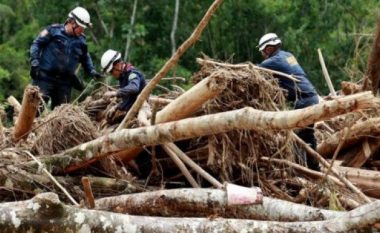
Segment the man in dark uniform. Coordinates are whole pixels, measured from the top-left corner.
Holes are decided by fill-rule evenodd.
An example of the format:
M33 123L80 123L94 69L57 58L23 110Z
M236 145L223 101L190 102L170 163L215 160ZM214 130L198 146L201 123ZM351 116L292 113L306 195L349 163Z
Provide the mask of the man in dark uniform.
M116 91L109 91L104 94L103 98L108 99L114 97L121 98L121 102L108 111L107 117L108 119L112 118L116 111L121 111L126 112L130 109L145 86L146 82L143 74L131 64L123 61L121 58L121 54L115 50L109 49L102 56L101 60L101 64L103 71L111 74L115 78L119 80L119 89Z
M294 108L299 109L307 107L318 103L319 101L318 95L314 87L307 77L307 75L297 61L293 54L285 51L281 50L282 43L279 37L274 33L265 34L260 40L258 47L262 55L266 59L258 66L281 72L294 76L299 81L297 82L278 75L275 77L278 78L280 87L287 90L287 100L294 103ZM298 136L311 146L314 149L316 149L316 140L314 134L314 125L311 125L306 128L299 131ZM308 167L315 170L319 170L318 161L311 157L306 158Z
M90 20L90 16L86 9L79 7L75 7L69 14L65 24L57 24L51 25L44 29L40 34L33 42L30 49L30 55L32 84L38 86L43 94L43 98L46 103L51 99L51 109L61 104L70 102L72 86L79 90L83 90L83 85L75 73L79 63L83 66L87 74L100 79L101 74L97 73L95 69L87 48L86 39L83 33L84 29L91 26Z

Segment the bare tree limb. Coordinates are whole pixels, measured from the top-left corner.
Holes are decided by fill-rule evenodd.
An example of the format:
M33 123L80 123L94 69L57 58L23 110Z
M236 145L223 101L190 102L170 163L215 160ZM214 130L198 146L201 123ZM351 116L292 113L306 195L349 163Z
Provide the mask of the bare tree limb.
M186 50L194 44L198 39L211 18L211 17L216 10L223 1L224 0L215 0L208 10L205 15L196 28L190 37L178 48L176 52L165 64L161 69L142 91L133 105L126 115L125 117L116 130L119 130L125 127L125 126L130 120L136 116L139 110L143 103L149 96L152 91L159 82L167 73L179 60L180 57L184 54Z

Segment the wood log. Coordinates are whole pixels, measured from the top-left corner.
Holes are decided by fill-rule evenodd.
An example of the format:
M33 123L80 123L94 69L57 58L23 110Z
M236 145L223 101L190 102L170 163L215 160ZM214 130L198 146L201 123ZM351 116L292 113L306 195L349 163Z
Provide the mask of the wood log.
M21 202L0 204L0 213L2 217L0 223L0 228L4 233L33 232L59 232L63 233L82 232L110 232L149 233L153 232L157 233L166 232L346 232L368 228L380 220L380 200L360 207L352 211L346 212L339 217L323 221L301 222L286 222L233 219L213 218L176 218L154 217L138 216L118 214L108 212L82 209L75 207L64 205L60 202L56 194L50 193L45 193L38 195L30 200Z
M13 140L16 142L22 138L26 138L31 128L37 112L41 97L39 92L39 88L34 86L28 85L25 89L22 103L22 107L14 129L13 136Z
M355 168L349 167L338 166L334 166L339 173L340 173L361 189L364 193L371 197L378 198L380 198L380 171L375 171Z
M380 140L376 138L365 138L363 141L353 148L346 153L342 156L343 160L342 166L359 168L365 164L380 147Z
M373 96L370 92L366 92L350 96L346 96L335 100L328 101L302 109L280 112L268 112L247 107L242 109L186 119L174 122L164 123L153 126L122 130L108 135L105 135L94 140L77 146L55 155L47 157L41 158L45 162L51 164L53 162L60 167L67 166L66 172L73 171L69 168L74 166L77 170L78 165L87 164L100 159L109 153L145 145L151 146L186 139L225 132L236 129L257 130L272 130L300 128L305 127L315 122L330 118L351 111L376 105Z
M227 199L227 191L218 189L196 189L191 188L187 189L183 189L163 190L151 192L102 198L95 201L96 205L96 209L121 213L126 213L134 215L177 217L206 217L211 215L215 215L225 218L236 218L247 219L281 221L306 221L325 220L341 216L343 212L320 209L308 206L272 198L264 197L262 204L240 205L229 205Z
M345 138L346 138L342 146L342 150L347 148L355 144L359 141L364 137L369 136L375 136L380 134L380 117L376 118L372 118L365 121L357 122L351 127L349 129L348 133ZM344 134L344 130L341 130L320 143L317 147L318 153L325 157L331 157L334 152L339 144L340 141Z
M197 26L190 37L182 44L165 64L161 69L152 79L139 95L137 99L128 112L123 120L120 124L117 130L123 129L128 122L135 117L143 103L147 99L154 88L173 66L178 62L180 57L185 53L185 51L195 43L201 35L211 18L213 14L222 3L222 0L215 0L209 8L202 19Z

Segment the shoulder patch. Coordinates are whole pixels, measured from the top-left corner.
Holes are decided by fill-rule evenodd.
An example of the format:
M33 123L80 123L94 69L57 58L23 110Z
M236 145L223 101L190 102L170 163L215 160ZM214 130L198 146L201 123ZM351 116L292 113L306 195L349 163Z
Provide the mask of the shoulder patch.
M131 73L128 78L129 82L130 81L138 77L137 74L133 73Z
M298 63L295 57L293 56L291 56L286 59L289 65L297 65Z
M39 36L44 37L48 35L49 33L47 29L44 29L44 30L40 32Z

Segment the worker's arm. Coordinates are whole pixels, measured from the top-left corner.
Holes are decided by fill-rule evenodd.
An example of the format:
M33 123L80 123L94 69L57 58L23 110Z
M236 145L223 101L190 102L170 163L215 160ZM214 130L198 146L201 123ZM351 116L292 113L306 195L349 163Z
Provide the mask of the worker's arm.
M30 48L30 58L31 66L34 67L38 67L39 65L39 60L40 54L42 50L45 46L51 39L51 35L48 30L49 29L44 29L39 35L33 42Z
M119 97L128 96L132 94L136 94L139 92L140 88L140 80L137 74L133 73L132 72L129 76L129 83L128 85L124 87L119 89L117 92L117 97Z

